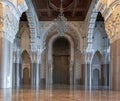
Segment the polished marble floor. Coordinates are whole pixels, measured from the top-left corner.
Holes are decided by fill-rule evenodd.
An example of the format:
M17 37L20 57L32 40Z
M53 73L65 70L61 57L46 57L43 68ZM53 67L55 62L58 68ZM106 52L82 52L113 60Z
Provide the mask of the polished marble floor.
M32 89L1 89L0 92L0 101L120 101L120 92L118 91L110 91L106 90L102 91L98 90L100 91L95 90L91 91L79 90L71 90L67 88L68 89L51 89L47 90L41 89L43 90L38 89L40 90Z

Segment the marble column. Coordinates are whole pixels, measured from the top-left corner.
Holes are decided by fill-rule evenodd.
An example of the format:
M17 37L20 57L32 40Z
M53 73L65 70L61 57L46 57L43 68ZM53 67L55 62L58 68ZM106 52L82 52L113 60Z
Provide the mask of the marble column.
M32 63L31 72L31 87L34 88L39 88L40 86L40 68L38 63Z
M111 44L111 52L110 67L110 89L115 90L120 90L120 39L117 40Z
M35 83L36 79L35 81L35 75L36 63L32 63L31 68L31 87L35 87Z
M84 72L85 72L84 76L84 80L85 84L84 82L85 86L85 89L91 89L92 85L91 70L91 65L92 64L89 63L85 64L85 66L84 70L85 68Z
M40 86L40 67L39 63L37 63L36 70L36 88L39 88Z
M84 85L85 89L88 89L88 77L87 74L88 76L88 71L87 66L88 68L87 64L84 64L84 76L83 74L84 81Z
M12 43L8 40L4 38L0 38L0 88L12 88L12 49L11 46L12 48Z
M47 66L46 69L46 88L49 89L53 87L53 66L52 61L49 61Z
M21 83L22 79L22 70L21 63L13 63L13 80L14 78L13 82L13 84L14 82L13 87L18 88L22 87L21 86L22 81Z

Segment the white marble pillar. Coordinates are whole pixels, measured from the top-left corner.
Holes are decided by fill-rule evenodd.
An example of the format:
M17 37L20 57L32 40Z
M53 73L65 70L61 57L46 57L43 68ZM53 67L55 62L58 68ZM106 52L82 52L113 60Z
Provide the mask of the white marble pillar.
M36 70L36 88L39 88L40 86L40 67L39 63L37 63Z
M32 52L31 58L32 62L31 69L31 87L34 88L39 88L40 86L40 71L39 60L38 62L39 58L38 57L40 56L37 56L38 54L37 55L35 51L33 54Z
M13 58L14 56L13 61L13 67L12 65L13 70L12 74L13 84L13 89L15 87L16 88L20 88L22 83L22 70L21 59L21 55L19 49L15 50L14 49L13 55L14 53Z
M31 87L33 87L34 88L36 84L35 85L36 80L35 76L36 74L35 70L36 72L36 63L32 63L31 68Z
M22 87L21 86L22 81L21 83L22 80L22 73L21 75L22 71L21 63L14 63L13 65L14 73L13 71L14 77L14 82L13 87L18 88Z
M92 53L93 53L91 49L88 50L91 52L86 53L85 58L84 72L84 87L87 91L87 89L91 90L92 88L92 61L91 63L92 57Z
M0 88L11 88L12 86L12 50L11 46L12 48L12 43L8 40L4 38L0 38L0 82L1 80L0 84Z
M92 76L91 78L92 74L91 63L86 63L85 66L85 73L84 77L85 81L84 79L85 83L85 89L87 89L91 90L92 88Z
M12 58L13 54L12 56L13 50L13 41L18 30L19 20L22 13L23 12L26 10L27 10L27 6L24 0L22 2L21 0L20 6L18 3L17 7L12 1L8 3L8 1L2 0L0 2L0 88L12 88L12 64L13 66ZM22 10L21 8L22 6Z

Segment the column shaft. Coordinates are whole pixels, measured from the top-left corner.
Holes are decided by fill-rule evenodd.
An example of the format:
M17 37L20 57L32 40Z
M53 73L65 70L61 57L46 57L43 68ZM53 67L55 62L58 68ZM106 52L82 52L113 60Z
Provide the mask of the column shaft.
M31 72L31 86L34 87L38 87L36 88L40 87L40 68L38 63L32 63Z
M19 63L13 63L13 87L15 87L19 88L20 87L22 82L21 83L22 79L22 73L21 75L22 71L21 64Z
M111 44L111 53L110 68L110 88L113 90L120 90L120 39Z
M0 38L0 82L1 80L0 84L0 88L12 88L12 43L6 39L2 38Z

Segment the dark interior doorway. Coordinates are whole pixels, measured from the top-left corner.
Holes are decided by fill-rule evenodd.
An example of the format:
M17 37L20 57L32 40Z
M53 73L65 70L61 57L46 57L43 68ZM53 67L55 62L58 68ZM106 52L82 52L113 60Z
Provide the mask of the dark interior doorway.
M30 83L29 73L29 69L28 68L24 68L23 73L23 84L25 85L29 85Z
M69 71L70 57L70 44L68 40L66 38L62 37L63 38L59 38L54 41L53 46L53 84L59 84L68 85L70 82L70 75Z

